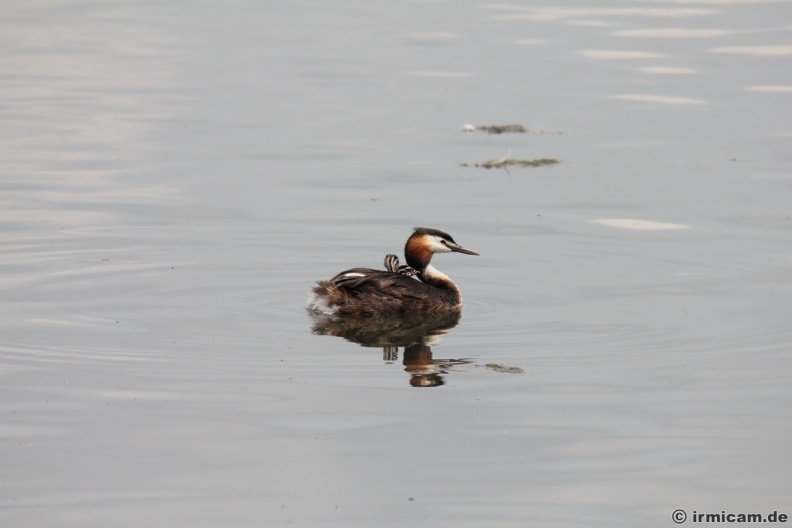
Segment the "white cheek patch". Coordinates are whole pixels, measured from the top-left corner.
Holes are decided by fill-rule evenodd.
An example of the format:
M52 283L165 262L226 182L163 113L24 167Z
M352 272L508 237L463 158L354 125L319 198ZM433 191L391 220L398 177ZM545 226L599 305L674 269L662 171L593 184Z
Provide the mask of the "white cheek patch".
M433 253L445 253L451 251L446 245L442 243L440 237L432 236L429 238L430 242L430 248Z

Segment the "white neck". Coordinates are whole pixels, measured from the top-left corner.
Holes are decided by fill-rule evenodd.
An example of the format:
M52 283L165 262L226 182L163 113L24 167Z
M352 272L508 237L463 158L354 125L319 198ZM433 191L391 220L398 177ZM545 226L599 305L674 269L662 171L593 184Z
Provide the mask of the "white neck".
M454 282L446 275L429 264L426 267L421 274L422 281L430 285L443 290L456 297L456 305L462 305L462 295L460 290Z
M436 280L439 280L452 282L450 278L446 275L429 264L423 272L424 275Z

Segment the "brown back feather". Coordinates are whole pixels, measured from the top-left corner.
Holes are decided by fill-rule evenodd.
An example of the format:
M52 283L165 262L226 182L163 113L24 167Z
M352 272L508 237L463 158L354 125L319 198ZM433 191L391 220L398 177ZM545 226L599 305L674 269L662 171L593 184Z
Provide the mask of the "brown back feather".
M415 311L447 309L449 307L438 298L436 289L410 277L391 272L361 268L355 268L341 273L329 281L319 281L313 290L316 295L327 300L328 304L336 306L335 314L385 313L407 313ZM361 277L347 277L348 273L362 273Z

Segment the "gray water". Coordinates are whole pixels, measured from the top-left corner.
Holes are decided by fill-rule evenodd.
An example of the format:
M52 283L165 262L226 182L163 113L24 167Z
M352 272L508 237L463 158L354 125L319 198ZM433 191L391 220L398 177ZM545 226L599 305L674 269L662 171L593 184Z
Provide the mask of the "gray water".
M443 2L53 2L7 3L0 18L0 248L0 522L4 527L273 526L415 526L492 527L673 526L673 510L711 513L792 513L792 324L792 3L783 1ZM420 351L320 334L304 307L310 284L351 266L380 267L385 253L399 253L413 226L441 228L482 256L440 255L433 262L459 284L466 298L461 320L424 341ZM500 170L469 166L504 159L558 158L558 165ZM462 126L516 123L527 126L527 134L464 133ZM413 357L437 386L414 388Z

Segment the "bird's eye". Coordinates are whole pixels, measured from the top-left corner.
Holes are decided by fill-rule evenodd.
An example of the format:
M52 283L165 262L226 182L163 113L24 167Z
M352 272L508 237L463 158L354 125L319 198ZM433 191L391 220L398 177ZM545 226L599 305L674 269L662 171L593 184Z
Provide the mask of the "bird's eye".
M442 239L440 240L441 244L446 245L447 245L447 241L446 240L442 240Z

